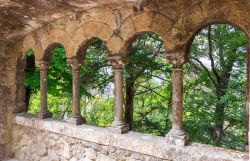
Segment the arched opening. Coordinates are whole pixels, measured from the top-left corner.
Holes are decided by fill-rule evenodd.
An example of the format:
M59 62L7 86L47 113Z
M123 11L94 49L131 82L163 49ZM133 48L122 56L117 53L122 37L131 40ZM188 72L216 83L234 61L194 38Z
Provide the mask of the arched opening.
M71 101L71 73L69 68L66 62L66 53L64 47L59 44L49 46L44 55L43 60L48 63L48 75L47 79L48 85L48 92L47 96L48 108L55 118L67 119L69 114L72 112L70 107ZM27 66L26 88L33 92L30 94L29 109L29 113L37 114L40 110L40 89L39 91L40 85L40 71L39 67L35 69L32 63L32 67ZM32 52L28 55L28 59L32 60L33 56ZM25 96L28 97L28 95Z
M217 24L213 25L209 25L201 30L195 37L189 51L189 64L186 65L185 70L185 86L184 99L185 107L184 120L186 132L189 133L190 139L194 141L242 150L245 148L247 135L246 114L246 102L247 63L247 55L248 39L245 33L244 33L237 28L227 24Z
M125 104L125 119L127 123L129 123L131 130L137 131L145 133L150 133L156 135L160 135L164 136L171 127L171 113L172 101L171 65L166 63L165 54L165 50L163 42L160 36L152 32L142 34L138 35L134 40L131 45L129 53L129 62L126 66L125 71L126 76L125 83L125 97L126 95Z
M108 62L108 58L109 52L104 42L97 38L93 38L85 45L81 51L84 55L84 62L82 66L80 71L81 93L81 113L85 118L87 123L89 124L107 127L112 123L114 116L114 96L113 91L114 87L113 82L113 75L112 66Z
M31 93L32 93L32 88L30 88L30 86L31 82L26 82L26 77L30 77L30 73L34 73L35 67L35 58L34 53L32 49L29 49L25 54L21 54L17 56L17 67L16 65L17 70L16 74L17 80L17 91L16 104L16 108L13 109L13 113L17 113L26 112L28 111L29 102Z

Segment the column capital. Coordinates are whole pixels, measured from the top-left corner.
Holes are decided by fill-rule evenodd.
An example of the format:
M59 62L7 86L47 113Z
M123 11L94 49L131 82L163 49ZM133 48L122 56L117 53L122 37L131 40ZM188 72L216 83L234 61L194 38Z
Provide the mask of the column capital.
M184 64L186 63L186 58L184 53L180 52L170 52L172 53L168 53L166 57L168 63L172 64L173 66L173 68L181 68L183 65Z
M69 65L70 65L73 70L79 70L82 64L78 59L74 58L70 58L66 60Z
M48 69L48 68L50 64L50 62L42 60L38 61L35 62L36 66L38 66L41 70L45 70Z
M114 56L109 56L109 62L113 67L115 69L122 69L123 65L127 64L129 62L120 55L112 55Z

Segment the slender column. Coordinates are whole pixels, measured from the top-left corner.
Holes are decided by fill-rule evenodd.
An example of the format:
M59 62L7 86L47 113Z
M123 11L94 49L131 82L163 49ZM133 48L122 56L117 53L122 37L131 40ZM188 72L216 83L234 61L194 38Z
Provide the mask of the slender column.
M51 114L48 110L47 97L47 71L49 64L48 62L44 61L39 61L38 64L40 68L40 105L41 107L40 111L37 115L38 117L43 119L47 118L51 118L52 116L52 112Z
M73 124L76 125L80 125L86 122L84 118L81 116L80 105L80 81L79 77L80 69L81 65L79 61L75 59L68 59L67 62L71 65L72 69L72 103L72 115L69 119L68 122Z
M172 85L173 83L172 92L172 128L168 134L166 136L166 141L173 144L185 146L188 142L188 138L184 131L183 130L183 64L185 61L184 57L178 57L176 58L169 58L169 61L172 65Z
M113 56L109 60L113 67L114 73L114 81L115 103L115 107L114 111L115 113L115 117L113 122L109 128L111 131L119 133L124 133L128 131L129 131L129 127L127 123L126 124L123 118L123 62L120 56Z
M250 108L250 49L248 46L247 57L247 78L246 93L246 116L247 128L246 141L246 145L245 149L247 152L248 150L250 155L249 147L250 137L250 131L249 133L250 126L249 121L250 123L250 116L249 118Z

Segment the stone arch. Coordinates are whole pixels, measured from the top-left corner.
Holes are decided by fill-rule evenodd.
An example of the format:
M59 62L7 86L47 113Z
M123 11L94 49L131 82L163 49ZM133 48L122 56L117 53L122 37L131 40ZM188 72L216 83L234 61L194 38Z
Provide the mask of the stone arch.
M124 57L128 57L129 51L131 51L132 45L135 40L141 35L149 33L154 33L159 36L160 36L163 42L163 45L166 52L166 48L165 46L166 42L164 40L162 36L155 32L151 31L142 31L144 32L137 33L134 35L128 40L127 41L125 46L123 47L124 51L127 51L123 54L125 54Z
M104 42L106 42L112 37L113 33L113 29L107 24L103 22L95 21L88 21L83 24L85 25L80 26L72 36L72 40L77 44L76 51L75 53L71 53L67 55L68 58L77 57L85 57L82 55L78 53L83 52L85 51L91 41L96 38L97 38L103 41ZM108 47L107 45L108 50L110 51Z
M45 34L42 34L40 41L41 41L41 46L43 50L43 51L51 49L56 46L58 45L62 45L65 49L66 53L66 57L70 57L67 55L70 55L76 51L76 44L73 40L71 36L66 31L59 29L54 28L54 29L46 31L45 32L44 30ZM37 59L36 60L43 58L44 54L40 56L41 55L37 54L39 55Z
M172 45L170 48L173 50L180 48L186 54L184 55L188 56L188 50L195 36L200 30L206 26L213 24L229 24L238 28L242 30L249 37L250 33L249 28L250 24L248 11L246 6L242 5L242 6L232 2L220 2L211 4L206 2L202 2L198 5L191 5L187 6L176 22L169 32L170 39L172 39Z
M38 61L44 61L50 63L51 61L51 57L52 59L54 49L59 46L64 46L60 43L52 43L48 45L47 48L46 48L41 56Z
M120 43L120 51L116 51L122 53L127 53L130 47L131 42L139 35L142 34L149 32L153 32L162 37L163 42L164 40L164 45L167 51L169 44L171 44L171 39L167 37L169 37L168 32L172 27L174 24L169 18L158 12L152 11L145 11L141 13L129 16L125 19L123 21L121 25L119 36L122 41L122 43Z
M75 53L76 49L76 43L72 40L71 36L66 33L65 31L58 29L54 29L45 31L45 28L44 28L27 35L23 40L23 44L22 51L26 51L30 48L32 48L36 54L35 59L36 57L36 61L38 61L44 59L45 53L46 52L50 52L47 50L53 50L57 45L61 45L65 48L66 54L66 56L71 53Z
M91 37L91 38L84 40L78 47L77 52L76 50L76 55L70 58L74 58L74 57L79 61L81 62L85 59L86 53L87 48L90 46L95 39L98 39L104 42L105 42L105 41L98 37ZM108 49L108 54L110 54L110 52L106 44L107 51Z
M22 47L21 49L22 53L26 53L27 52L31 49L35 52L33 53L36 53L35 57L38 57L38 55L43 53L43 50L40 43L38 42L40 42L38 38L37 38L38 36L34 33L32 33L28 35L23 39L22 43Z

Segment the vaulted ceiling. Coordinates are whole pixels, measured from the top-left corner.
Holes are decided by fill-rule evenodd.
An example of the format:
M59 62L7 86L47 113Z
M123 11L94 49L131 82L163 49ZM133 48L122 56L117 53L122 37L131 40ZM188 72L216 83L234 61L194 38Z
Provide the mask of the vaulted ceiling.
M0 0L0 40L9 39L14 37L18 37L39 27L54 20L66 15L71 15L71 14L84 12L89 9L100 6L110 6L116 4L122 4L133 1L135 0Z

